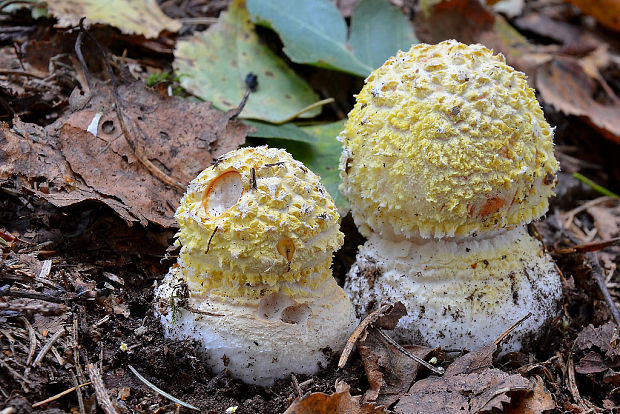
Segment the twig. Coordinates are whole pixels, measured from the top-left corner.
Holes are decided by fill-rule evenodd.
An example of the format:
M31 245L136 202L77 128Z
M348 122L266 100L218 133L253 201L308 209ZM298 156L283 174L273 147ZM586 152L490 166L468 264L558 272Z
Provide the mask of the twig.
M194 406L184 402L176 398L162 390L147 380L140 374L130 365L127 367L146 385L157 393L174 402L185 407L193 410L200 411L200 409Z
M36 357L32 365L37 366L45 356L47 353L52 347L55 342L65 333L65 329L63 328L64 329L59 329L50 339L44 346Z
M220 20L219 19L214 17L184 17L186 18L182 18L176 19L180 22L184 24L201 24L208 25L216 23Z
M32 362L36 351L37 341L35 332L32 326L26 318L22 316L18 318L26 327L28 331L29 339L29 350L26 365L30 365Z
M15 75L19 76L30 77L38 79L42 79L44 77L32 73L19 70L15 70L4 69L0 70L0 75Z
M114 405L110 397L106 388L97 364L88 363L86 369L87 367L88 374L94 388L96 397L99 404L103 411L107 414L118 414L118 411Z
M358 326L353 332L347 341L343 350L341 356L339 360L338 367L340 369L344 367L357 341L363 332L368 326L376 321L379 317L393 305L385 304L379 308L368 315L366 317Z
M79 322L77 313L73 313L73 350L74 364L76 369L77 375L80 380L80 382L85 383L86 381L80 362L79 358L80 354L78 344L79 346L78 335L78 326Z
M77 395L80 412L80 414L85 414L85 408L82 393L80 388L79 383L75 374L73 371L70 371L71 376L74 384L74 388L76 392Z
M530 312L522 318L516 322L511 326L497 338L494 342L496 346L500 346L499 345L505 338L508 335L519 325L532 316L532 312Z
M617 326L620 326L620 314L613 299L610 294L603 277L603 269L599 263L598 256L596 252L586 253L591 263L592 269L592 275L594 278L608 307Z
M76 387L75 386L66 390L47 399L36 403L32 405L32 408L36 408L46 404L55 400L74 391L75 391ZM80 385L79 384L79 388L92 384L89 381L88 383L84 383Z
M441 367L436 367L419 357L415 355L408 351L386 334L382 329L378 328L373 328L391 345L395 347L397 350L433 372L439 375L444 375L445 369Z
M0 287L0 297L7 297L24 298L35 299L53 303L61 304L65 301L61 298L47 294L36 292L32 292L21 290L11 290L9 285L4 286Z
M291 374L291 378L293 385L297 392L299 399L302 399L303 395L302 391L297 379L294 374Z

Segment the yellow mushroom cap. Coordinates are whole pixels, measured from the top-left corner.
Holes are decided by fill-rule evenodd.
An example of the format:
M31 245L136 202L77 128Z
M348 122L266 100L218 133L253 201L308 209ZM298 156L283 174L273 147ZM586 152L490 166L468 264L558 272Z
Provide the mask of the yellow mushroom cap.
M256 287L278 292L278 286L287 282L298 281L318 271L329 276L323 269L335 250L342 245L344 236L338 229L339 214L331 198L318 177L284 150L264 147L242 148L225 155L201 173L190 184L175 215L180 227L178 237L182 247L179 263L183 266L189 283L201 287L205 294L213 288L219 294L233 296L250 291Z
M340 168L342 181L341 190L350 202L353 216L361 232L368 237L374 232L386 238L466 236L530 222L544 214L548 208L548 198L552 195L558 164L553 154L553 130L545 120L533 91L527 84L525 75L506 64L503 57L478 44L467 45L451 40L434 45L416 44L407 52L400 52L369 76L340 136L343 146Z

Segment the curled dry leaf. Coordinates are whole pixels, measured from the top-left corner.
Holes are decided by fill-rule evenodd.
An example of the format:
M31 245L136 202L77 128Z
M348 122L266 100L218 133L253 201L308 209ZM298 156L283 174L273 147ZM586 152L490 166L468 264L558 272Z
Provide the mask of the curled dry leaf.
M351 396L348 384L341 381L336 381L336 390L331 396L321 392L313 393L302 399L296 401L286 410L285 414L386 414L387 410L383 407L378 407L374 404L370 403L365 403L361 401L361 396Z
M525 394L507 407L506 407L503 414L540 414L556 408L553 398L549 392L545 387L542 378L536 376L534 380L535 385L531 391Z
M156 177L137 159L134 151L125 138L114 109L114 100L111 86L103 84L97 87L93 95L83 108L63 117L44 129L31 124L17 123L12 132L5 124L0 131L0 185L11 181L14 186L61 207L89 200L93 200L108 205L122 218L128 222L153 223L167 228L176 226L173 215L183 191L166 184ZM242 144L249 128L236 121L230 121L230 115L210 108L210 104L194 103L172 97L162 96L137 81L119 87L118 92L126 124L130 129L134 143L146 159L165 175L184 186L214 159ZM97 136L86 130L98 112L101 116L96 126Z
M81 18L85 16L90 21L110 25L116 27L126 34L133 34L142 35L148 38L155 38L164 30L175 32L181 28L181 23L166 16L161 10L155 0L47 0L48 11L58 19L58 26L62 27L77 26Z
M491 367L493 353L496 349L496 345L492 343L484 347L456 359L447 369L443 377L431 376L415 383L395 406L395 412L404 414L415 413L424 413L428 414L439 413L458 413L462 414L473 413L480 413L496 409L502 410L504 405L511 402L512 394L516 392L523 392L532 390L532 385L529 380L519 374L509 374Z
M616 368L620 366L620 336L617 327L613 321L608 322L596 328L590 325L583 329L578 336L575 344L578 350L585 352L591 350L600 352L605 362L609 368Z
M357 343L370 387L364 395L364 401L373 402L379 405L390 406L400 398L409 388L418 374L419 364L385 341L375 328L369 328ZM433 350L423 346L403 346L407 351L423 359L427 358Z
M536 85L544 101L552 105L566 114L581 117L596 129L605 137L620 144L620 104L614 101L613 97L609 97L609 102L604 104L596 100L592 97L596 89L596 84L584 71L582 66L575 58L557 58L539 67L537 72Z

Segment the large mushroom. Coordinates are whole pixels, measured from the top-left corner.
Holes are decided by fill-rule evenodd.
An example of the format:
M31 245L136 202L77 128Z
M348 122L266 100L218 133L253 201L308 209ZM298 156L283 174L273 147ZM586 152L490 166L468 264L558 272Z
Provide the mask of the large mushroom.
M338 228L339 216L332 200L317 176L283 150L263 147L241 149L226 154L191 182L176 213L179 225L178 240L182 246L178 260L156 291L156 309L168 338L196 340L204 351L207 363L213 370L228 369L231 375L246 382L265 385L294 373L315 373L328 362L327 349L339 351L356 325L353 307L331 274L332 253L343 244L343 235Z
M518 350L536 340L557 313L561 296L561 281L555 266L539 241L528 234L526 224L542 216L548 210L548 199L553 193L558 165L553 153L553 133L524 75L506 64L503 57L478 44L467 45L451 40L434 45L420 44L389 59L368 77L340 137L343 147L340 169L342 181L341 190L350 202L353 217L360 231L368 240L359 250L356 263L348 275L345 287L360 316L382 302L402 301L409 314L400 320L397 331L401 339L448 348L476 348L494 339L514 323L528 314L533 314L515 330L504 350Z

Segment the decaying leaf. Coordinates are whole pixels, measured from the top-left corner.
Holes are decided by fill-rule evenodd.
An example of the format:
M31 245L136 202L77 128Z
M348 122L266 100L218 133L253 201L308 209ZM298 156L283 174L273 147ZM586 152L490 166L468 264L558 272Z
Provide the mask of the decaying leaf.
M212 103L218 108L227 110L238 106L247 88L245 81L247 75L251 73L258 77L258 88L250 95L247 103L240 116L244 118L258 119L273 122L281 122L287 120L319 99L307 83L302 79L266 46L260 42L242 0L234 0L228 11L220 15L219 20L205 32L196 33L191 38L179 41L176 46L174 68L181 77L181 85L194 94ZM316 108L299 115L304 118L317 116L320 112L320 108Z
M608 322L596 328L590 325L583 329L578 336L575 344L578 350L582 351L597 350L601 353L610 368L614 368L620 366L620 335L617 327L613 321Z
M364 395L364 401L371 402L389 407L401 397L408 390L415 379L419 368L419 364L385 341L375 328L369 328L363 336L358 340L357 345L366 373L370 387ZM423 359L427 358L432 352L432 348L421 346L403 346L407 351Z
M331 396L321 392L313 393L302 399L296 401L286 410L285 414L386 414L387 410L383 407L378 407L374 404L368 403L363 403L360 396L351 396L348 384L337 380L336 385L336 390Z
M177 32L181 27L181 23L166 16L159 7L156 0L47 0L48 11L58 19L58 26L63 27L75 26L79 24L80 19L85 16L89 21L114 26L126 34L133 34L142 35L148 38L156 38L162 31Z
M504 404L511 402L511 397L508 393L522 392L532 390L532 385L529 380L518 374L509 374L491 367L493 353L496 349L496 345L492 343L484 347L458 358L447 368L443 377L431 376L415 383L396 405L394 409L398 413L406 414L413 413L424 413L428 414L439 413L458 413L463 414L472 413L480 413L496 409L502 410Z
M53 124L43 129L31 124L16 123L13 132L5 125L0 129L0 182L12 181L14 185L57 206L65 206L91 200L106 204L128 222L154 223L166 228L176 226L173 215L185 185L218 156L241 145L248 131L247 127L236 121L230 122L230 115L210 108L209 104L194 103L162 95L145 87L140 81L119 86L118 93L125 119L137 150L163 174L181 185L176 188L165 183L136 158L136 150L132 148L125 137L116 114L111 86L105 84L99 85L91 98L83 108L61 118Z
M542 378L537 376L534 380L535 385L531 391L525 394L509 405L504 410L504 414L542 414L547 411L555 409L556 405L551 395L544 385Z
M566 57L562 58L556 58L540 67L537 72L536 85L544 101L549 103L566 114L580 116L607 138L620 144L620 105L611 99L605 104L599 102L592 97L596 89L596 83L584 72L583 68L576 59Z

